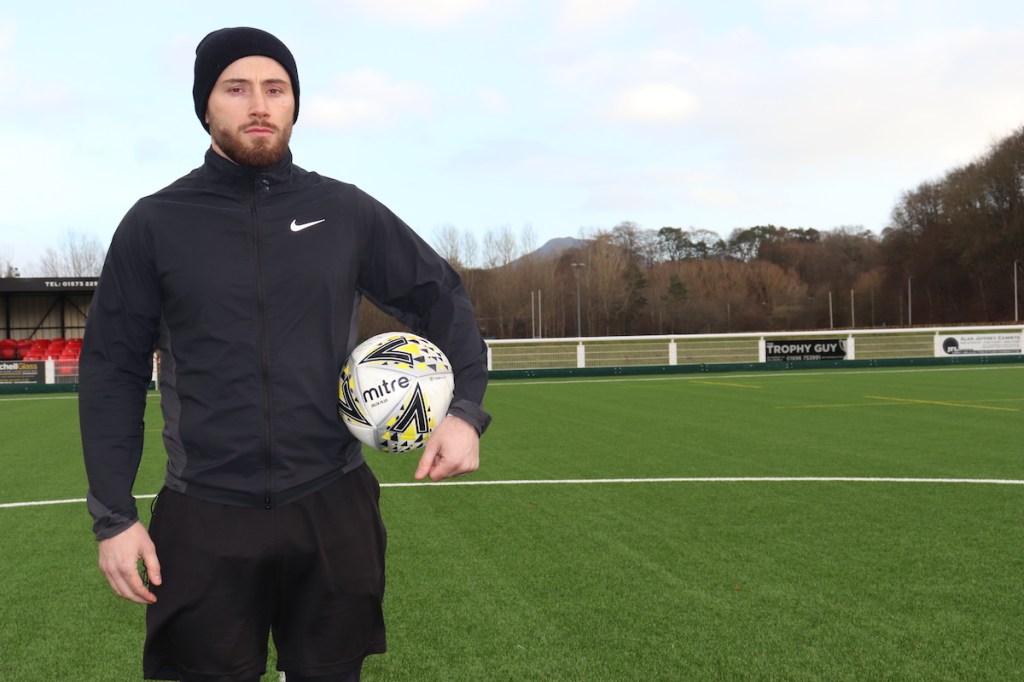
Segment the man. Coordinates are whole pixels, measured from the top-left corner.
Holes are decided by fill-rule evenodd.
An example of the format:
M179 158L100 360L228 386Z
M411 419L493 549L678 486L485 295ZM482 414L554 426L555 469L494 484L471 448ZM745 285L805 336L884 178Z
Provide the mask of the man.
M101 569L117 595L148 605L144 668L146 678L249 682L264 673L268 633L273 631L280 667L290 682L358 680L363 658L386 649L382 612L385 533L379 514L379 485L336 413L337 375L356 340L358 303L364 295L445 350L456 372L455 398L420 458L414 478L437 480L473 471L479 465L479 438L491 418L480 408L486 383L486 350L458 275L387 208L354 187L293 166L288 140L299 110L299 81L292 53L273 35L250 27L211 32L197 47L193 95L197 116L212 137L203 166L132 207L115 233L89 314L81 360L80 415L89 493ZM163 437L168 456L165 486L156 500L149 532L140 524L131 490L141 456L146 392L154 349L160 349Z

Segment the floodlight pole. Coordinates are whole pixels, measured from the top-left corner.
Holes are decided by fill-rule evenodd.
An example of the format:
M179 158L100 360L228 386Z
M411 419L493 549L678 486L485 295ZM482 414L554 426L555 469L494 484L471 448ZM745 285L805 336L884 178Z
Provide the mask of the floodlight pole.
M1015 259L1013 273L1014 289L1014 320L1018 322L1020 321L1018 301L1018 275L1019 261Z
M543 315L542 294L542 290L537 290L537 330L538 338L543 338L544 333L543 326Z
M573 270L576 281L577 305L577 333L578 337L582 338L581 317L581 305L580 282L580 270L587 264L573 262L571 266Z
M875 309L874 292L874 288L872 285L871 292L871 298L870 296L871 304L871 327L874 328L876 324L875 321Z
M908 326L912 326L912 287L911 289L912 276L909 276L907 284L908 298L908 304L907 308L908 318Z
M532 338L543 338L543 319L542 296L542 290L531 291L531 330Z
M531 338L536 338L536 323L535 300L535 293L532 289L530 293L531 299Z

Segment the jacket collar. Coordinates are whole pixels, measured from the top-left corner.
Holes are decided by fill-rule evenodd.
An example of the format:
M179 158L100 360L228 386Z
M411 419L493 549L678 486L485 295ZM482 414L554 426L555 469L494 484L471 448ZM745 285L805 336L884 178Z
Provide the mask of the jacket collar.
M275 164L264 167L257 167L241 166L220 155L210 147L205 154L204 170L210 175L212 179L232 185L241 184L247 184L254 178L266 179L271 185L286 182L292 171L292 154L289 147L281 158Z

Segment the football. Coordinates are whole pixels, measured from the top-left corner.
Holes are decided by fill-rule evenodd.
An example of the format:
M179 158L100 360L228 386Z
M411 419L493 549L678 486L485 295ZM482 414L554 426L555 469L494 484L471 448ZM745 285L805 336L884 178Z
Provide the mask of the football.
M352 351L339 376L339 413L349 431L364 444L385 452L405 452L423 447L447 412L454 391L454 378L449 360L438 347L423 337L410 333L383 333L370 338L360 344Z

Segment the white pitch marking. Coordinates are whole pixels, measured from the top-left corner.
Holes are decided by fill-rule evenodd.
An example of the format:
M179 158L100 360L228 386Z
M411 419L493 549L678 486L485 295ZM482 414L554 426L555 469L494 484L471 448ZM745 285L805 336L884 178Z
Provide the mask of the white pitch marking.
M774 482L847 482L880 483L982 484L995 485L1024 485L1024 480L1009 479L933 478L827 477L664 477L660 478L565 479L532 479L510 480L468 481L448 481L437 483L418 482L412 483L383 483L380 487L418 487L528 485L589 484L687 483Z
M589 383L649 382L654 381L713 381L719 378L803 377L829 375L895 374L902 373L923 373L968 371L1024 370L1024 365L999 364L1001 365L932 367L915 367L900 369L869 368L844 370L840 369L817 371L806 370L762 371L751 373L717 372L700 372L689 374L649 375L627 375L607 377L568 377L564 379L494 379L489 382L489 387ZM59 400L78 399L78 394L70 395L26 397L1 397L0 402L8 402L38 400ZM159 397L159 392L152 391L147 394L148 399Z
M17 402L34 401L57 400L78 400L78 394L73 394L71 395L50 395L27 397L8 397L0 398L0 402Z
M16 402L35 401L58 400L78 400L78 393L71 394L47 395L12 397L0 397L0 402ZM160 397L159 392L147 392L147 399Z
M458 486L505 486L550 485L612 484L672 483L770 483L774 482L867 483L942 484L964 484L1024 486L1024 480L1018 479L931 478L864 477L781 477L683 477L584 479L526 479L512 480L448 481L438 483L422 482L381 483L381 488L438 488ZM86 498L5 503L0 504L0 509L80 503L86 503ZM136 495L136 499L153 499L156 495Z
M85 503L88 501L84 498L76 498L72 499L50 500L22 502L8 503L4 503L0 504L0 509L10 508L57 505L66 504ZM135 499L151 499L156 497L155 493L146 495L137 495Z

